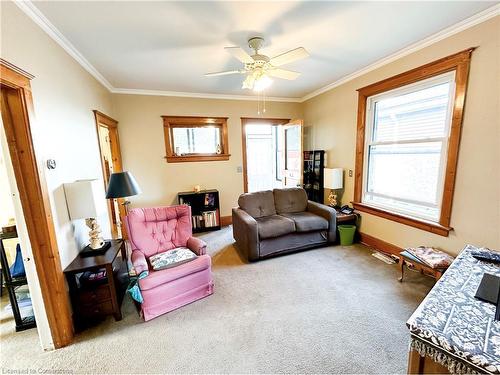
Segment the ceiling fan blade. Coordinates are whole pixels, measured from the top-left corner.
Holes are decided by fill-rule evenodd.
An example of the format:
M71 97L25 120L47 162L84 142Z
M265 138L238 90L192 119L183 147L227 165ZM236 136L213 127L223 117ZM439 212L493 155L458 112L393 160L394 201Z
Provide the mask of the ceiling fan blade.
M309 53L303 47L299 47L297 48L289 51L279 55L272 58L271 57L270 63L274 66L279 66L293 62L304 58L309 57Z
M288 80L294 80L298 77L299 77L301 73L289 70L278 68L276 69L272 69L267 71L267 74L271 76Z
M252 57L245 51L240 47L225 47L226 52L227 51L240 61L244 63L253 63L254 61Z
M224 71L218 72L206 73L205 75L206 77L217 76L228 75L233 74L237 74L242 73L238 70L232 70L228 71Z

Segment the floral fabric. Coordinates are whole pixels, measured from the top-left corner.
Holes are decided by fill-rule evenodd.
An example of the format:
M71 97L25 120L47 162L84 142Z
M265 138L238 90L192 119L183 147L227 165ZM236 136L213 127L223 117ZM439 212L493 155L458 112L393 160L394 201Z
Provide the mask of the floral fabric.
M484 272L500 276L500 265L477 260L470 253L478 248L468 244L455 260L427 296L408 321L407 326L413 336L442 350L458 360L473 365L483 373L500 374L500 321L494 320L496 305L489 303L474 298Z
M163 252L149 257L149 261L152 268L156 271L173 267L190 261L196 258L198 256L186 247L180 247L174 249Z

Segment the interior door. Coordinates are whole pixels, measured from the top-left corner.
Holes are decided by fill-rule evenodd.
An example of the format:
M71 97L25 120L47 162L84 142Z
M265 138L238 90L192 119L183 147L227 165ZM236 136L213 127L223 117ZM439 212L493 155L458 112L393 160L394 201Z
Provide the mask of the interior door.
M95 110L96 123L103 173L104 184L106 190L108 185L110 176L113 172L122 172L122 165L120 147L118 135L118 122L115 120ZM126 238L125 228L121 225L122 221L121 218L126 215L124 207L122 204L123 199L108 199L108 208L112 234L114 238Z
M296 119L298 120L293 120L283 126L284 136L284 149L283 156L284 174L283 172L284 179L283 183L284 187L293 187L302 186L303 172L303 120Z

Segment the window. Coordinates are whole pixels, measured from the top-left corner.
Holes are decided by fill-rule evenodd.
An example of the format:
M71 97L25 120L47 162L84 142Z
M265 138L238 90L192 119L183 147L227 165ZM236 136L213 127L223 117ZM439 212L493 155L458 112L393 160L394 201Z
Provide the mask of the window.
M229 159L227 135L227 118L184 117L182 116L162 116L164 124L164 132L166 147L166 156L167 162L211 161Z
M451 207L465 93L471 50L467 50L359 90L358 115L358 136L356 160L356 172L354 205L357 209L446 236L450 229Z
M362 202L385 208L412 216L437 222L439 218L447 147L446 146L450 128L451 100L454 90L454 73L446 73L441 76L368 98L366 115L367 123L365 131L366 147L366 159L364 173L365 185L363 191Z

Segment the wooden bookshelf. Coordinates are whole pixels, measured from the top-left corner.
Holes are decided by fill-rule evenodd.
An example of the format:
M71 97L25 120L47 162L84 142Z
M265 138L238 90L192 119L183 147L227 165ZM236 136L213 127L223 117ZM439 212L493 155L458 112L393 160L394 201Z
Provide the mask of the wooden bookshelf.
M217 190L211 189L213 190L203 190L199 192L178 192L178 200L179 204L185 204L191 207L193 233L217 230L221 229L220 220L219 193Z

